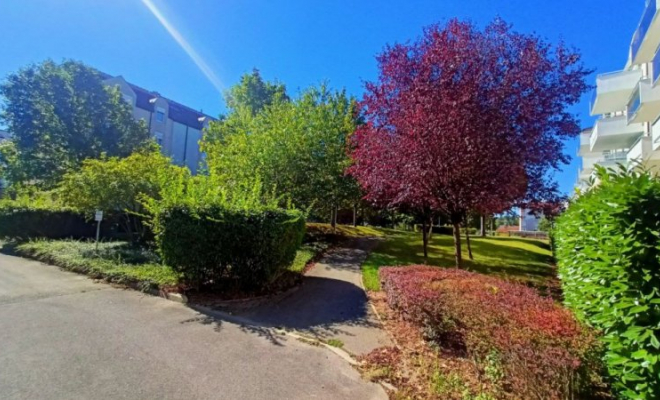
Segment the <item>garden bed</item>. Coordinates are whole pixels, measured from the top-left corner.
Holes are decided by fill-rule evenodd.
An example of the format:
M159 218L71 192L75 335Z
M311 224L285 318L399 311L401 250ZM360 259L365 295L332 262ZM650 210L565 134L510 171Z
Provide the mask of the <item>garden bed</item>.
M225 301L234 301L243 299L250 301L256 298L264 298L286 292L299 285L305 272L331 247L332 243L310 239L297 251L295 260L286 272L272 284L258 291L249 293L233 290L211 292L207 290L191 291L183 285L181 276L168 266L162 264L159 257L153 250L123 242L100 242L97 251L95 242L84 240L46 240L42 239L23 242L5 244L6 248L21 256L57 266L66 270L87 275L93 278L127 286L141 291L154 293L165 292L185 292L190 295L193 301L206 304L212 304Z
M598 359L599 346L593 333L579 324L570 313L550 299L541 296L533 289L492 277L460 270L417 266L401 268L385 268L380 272L384 291L368 293L385 326L397 343L396 347L378 349L363 358L363 374L374 381L383 380L399 388L398 398L447 399L561 399L573 396L580 398L607 398L599 376L601 365Z
M99 243L97 252L95 243L88 241L64 240L35 240L30 242L20 243L13 246L18 255L58 266L70 271L88 275L93 278L134 287L144 291L164 290L169 291L176 291L179 284L179 276L170 267L160 264L157 256L152 252L143 248L131 245L126 242L107 242Z

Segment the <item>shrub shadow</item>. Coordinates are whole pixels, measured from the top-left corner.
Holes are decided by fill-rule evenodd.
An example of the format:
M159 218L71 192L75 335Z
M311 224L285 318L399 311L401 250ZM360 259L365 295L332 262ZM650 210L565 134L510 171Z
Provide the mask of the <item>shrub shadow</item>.
M277 330L291 331L322 340L338 337L348 338L357 336L357 331L364 328L382 327L372 313L366 294L362 288L349 282L341 280L309 276L305 278L301 288L285 297L262 303L253 308L246 309L228 306L214 309L196 304L188 304L191 308L205 315L196 322L220 326L225 321L239 325L242 331L264 338L274 345L282 346L285 339ZM344 268L340 263L337 268Z

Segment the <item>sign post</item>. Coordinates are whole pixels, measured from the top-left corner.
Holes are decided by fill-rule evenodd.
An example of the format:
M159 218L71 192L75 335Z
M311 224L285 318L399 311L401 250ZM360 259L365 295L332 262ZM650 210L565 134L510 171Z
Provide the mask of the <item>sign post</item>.
M95 214L95 221L97 222L96 239L96 250L98 253L98 245L100 237L100 225L103 218L103 211L99 210L97 210Z

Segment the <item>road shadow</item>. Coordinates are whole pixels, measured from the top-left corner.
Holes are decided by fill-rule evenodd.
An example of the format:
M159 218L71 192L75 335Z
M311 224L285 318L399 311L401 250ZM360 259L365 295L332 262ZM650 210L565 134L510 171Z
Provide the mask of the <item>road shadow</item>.
M239 325L244 332L254 334L267 340L276 345L282 345L283 336L276 334L275 330L294 331L323 340L340 336L356 336L354 328L381 328L380 324L371 311L366 294L361 287L342 280L314 277L305 277L302 287L286 297L270 302L266 302L249 309L225 307L221 308L213 308L193 303L187 305L205 316L181 323L195 322L214 326L217 332L224 321Z

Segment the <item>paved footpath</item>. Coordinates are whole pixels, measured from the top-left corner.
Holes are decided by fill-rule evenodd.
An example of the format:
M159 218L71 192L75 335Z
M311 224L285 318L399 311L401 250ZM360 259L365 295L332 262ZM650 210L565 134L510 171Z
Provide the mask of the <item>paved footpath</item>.
M0 254L0 399L88 400L121 399L159 400L186 399L386 399L386 393L377 385L363 381L357 372L342 359L325 348L310 346L292 338L274 336L267 330L237 324L198 313L183 305L155 297L94 282L86 277L62 271L55 267Z
M376 239L366 238L359 238L328 252L305 277L302 287L287 297L273 304L267 304L242 313L241 316L266 326L281 328L317 338L322 340L337 339L344 343L344 349L355 355L365 354L378 347L391 345L389 337L382 328L370 305L362 284L362 275L360 266L372 248L377 244Z

